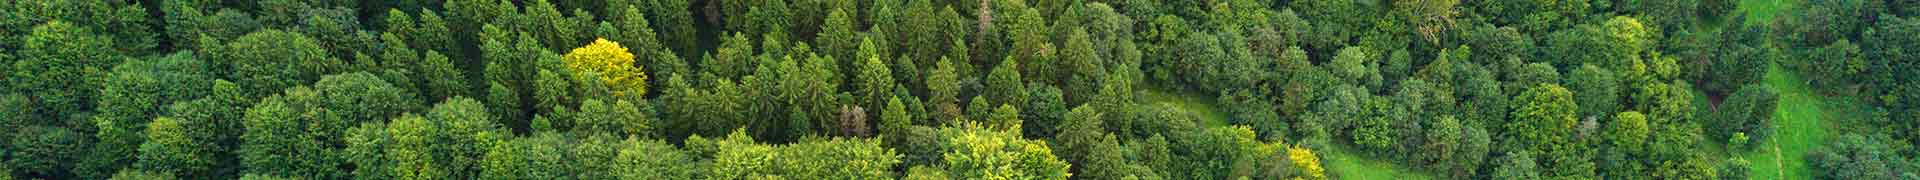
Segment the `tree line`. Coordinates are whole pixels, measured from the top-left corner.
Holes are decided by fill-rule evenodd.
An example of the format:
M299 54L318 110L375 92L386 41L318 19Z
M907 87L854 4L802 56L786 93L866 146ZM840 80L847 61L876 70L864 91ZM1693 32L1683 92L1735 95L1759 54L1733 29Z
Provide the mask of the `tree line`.
M1484 0L1278 0L986 0L972 1L894 0L45 0L0 2L0 130L0 179L1335 179L1351 175L1328 172L1323 156L1333 150L1391 162L1444 179L1747 179L1753 162L1720 156L1753 151L1776 134L1772 120L1781 92L1760 82L1771 66L1804 76L1818 94L1859 103L1866 115L1838 119L1840 137L1807 157L1822 179L1919 179L1920 104L1920 39L1920 3L1898 0L1819 0L1796 2L1770 20L1752 20L1731 0ZM1165 94L1202 97L1226 116L1217 120L1191 105L1157 102Z

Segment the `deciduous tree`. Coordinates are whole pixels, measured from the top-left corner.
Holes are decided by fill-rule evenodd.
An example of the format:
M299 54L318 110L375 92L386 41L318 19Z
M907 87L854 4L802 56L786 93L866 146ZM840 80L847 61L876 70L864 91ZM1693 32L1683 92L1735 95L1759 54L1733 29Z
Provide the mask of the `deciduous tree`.
M614 90L613 95L617 97L624 97L631 96L636 97L643 96L647 89L646 84L648 76L643 73L643 68L634 63L634 56L629 50L618 43L602 39L597 39L588 45L574 49L564 56L567 68L576 73L592 73L597 74L597 80Z

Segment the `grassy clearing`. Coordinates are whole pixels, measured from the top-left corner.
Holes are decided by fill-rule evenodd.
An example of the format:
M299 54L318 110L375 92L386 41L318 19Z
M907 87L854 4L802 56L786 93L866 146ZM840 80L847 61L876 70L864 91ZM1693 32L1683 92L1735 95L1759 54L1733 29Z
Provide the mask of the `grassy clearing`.
M1747 14L1746 24L1760 24L1770 22L1776 17L1780 15L1792 5L1791 0L1741 0L1736 12L1741 12Z
M1193 113L1200 118L1202 127L1217 127L1231 125L1227 121L1229 114L1214 107L1217 103L1215 98L1202 93L1184 92L1171 92L1155 88L1151 88L1147 91L1141 97L1145 104L1155 104L1178 108Z
M1322 158L1325 168L1329 171L1329 175L1339 179L1376 180L1416 180L1435 179L1430 175L1423 172L1413 171L1411 167L1407 167L1393 162L1373 159L1367 157L1362 154L1350 153L1338 145L1334 145L1322 151Z
M1776 65L1771 65L1765 78L1765 83L1779 92L1780 99L1776 108L1774 120L1776 132L1772 138L1763 142L1752 152L1747 153L1742 157L1753 163L1752 179L1812 179L1812 170L1804 156L1807 152L1822 146L1829 135L1824 120L1832 118L1822 108L1828 101L1808 89L1801 78Z

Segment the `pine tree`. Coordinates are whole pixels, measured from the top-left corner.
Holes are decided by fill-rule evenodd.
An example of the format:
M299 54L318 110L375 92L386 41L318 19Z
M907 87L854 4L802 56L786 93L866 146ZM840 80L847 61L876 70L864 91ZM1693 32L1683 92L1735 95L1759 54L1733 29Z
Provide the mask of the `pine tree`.
M1098 92L1106 76L1105 68L1101 65L1103 60L1096 51L1087 31L1081 28L1076 28L1066 37L1067 41L1064 47L1064 51L1059 54L1063 70L1061 75L1055 77L1065 78L1058 81L1066 87L1064 92L1069 92L1066 101L1071 104L1079 104L1091 101L1094 94L1081 92Z
M629 6L624 9L618 21L617 28L619 32L617 36L611 37L615 42L624 42L629 48L631 54L644 56L649 55L654 51L665 48L659 40L652 24L638 8ZM653 63L648 60L654 57L638 57L642 60L635 60L643 64L648 64Z
M959 98L961 82L950 59L942 58L929 73L925 81L928 92L927 98L935 107L935 112L932 118L941 121L949 121L959 117Z
M658 32L665 32L661 42L669 42L672 49L679 50L679 56L690 56L691 52L695 50L700 39L694 34L700 31L693 26L694 17L692 14L690 0L660 0L648 9L649 21L660 24Z
M426 59L417 66L415 71L421 79L415 82L424 82L420 92L426 101L436 101L454 97L465 96L469 90L465 80L468 79L463 74L464 70L457 69L448 57L437 51L429 50L426 54Z
M842 8L834 8L828 15L824 23L822 32L818 35L814 41L818 43L819 51L828 56L837 59L852 59L854 50L860 45L856 43L857 33L855 30L857 26L849 13Z
M1022 78L1021 64L1010 56L993 68L986 78L986 88L982 93L991 99L999 100L1003 103L1024 103L1028 99L1026 83Z
M860 107L883 107L885 98L891 95L895 85L894 78L890 69L883 59L884 57L870 55L866 57L860 57L866 60L858 67L859 73L854 85L855 89L854 93L858 98ZM869 40L862 42L862 52L868 52L873 51L873 42Z

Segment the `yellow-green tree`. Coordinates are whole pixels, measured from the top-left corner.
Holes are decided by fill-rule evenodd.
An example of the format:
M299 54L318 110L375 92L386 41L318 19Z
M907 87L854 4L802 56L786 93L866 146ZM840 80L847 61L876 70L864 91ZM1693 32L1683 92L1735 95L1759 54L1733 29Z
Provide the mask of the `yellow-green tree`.
M1298 146L1294 146L1287 149L1286 153L1296 167L1300 168L1303 173L1301 176L1293 178L1297 180L1308 179L1316 180L1321 179L1326 179L1325 173L1325 169L1322 167L1318 157L1312 150L1305 147Z
M643 68L634 63L634 56L629 50L618 43L604 39L597 39L593 42L583 47L573 49L564 56L566 66L575 73L596 73L599 80L612 89L615 96L628 96L637 97L643 95L647 91L645 83L648 76L642 73Z

